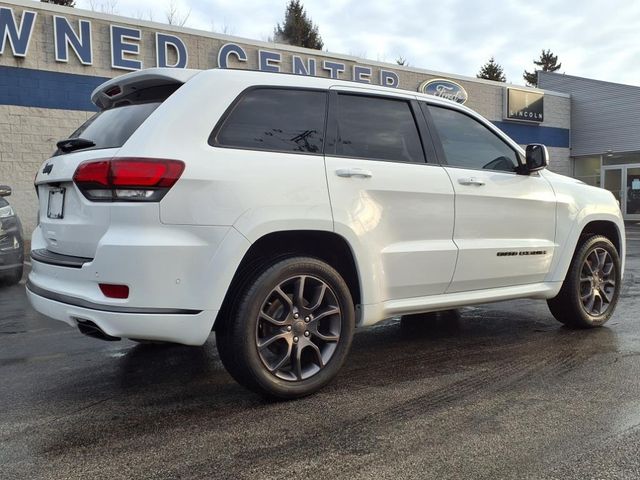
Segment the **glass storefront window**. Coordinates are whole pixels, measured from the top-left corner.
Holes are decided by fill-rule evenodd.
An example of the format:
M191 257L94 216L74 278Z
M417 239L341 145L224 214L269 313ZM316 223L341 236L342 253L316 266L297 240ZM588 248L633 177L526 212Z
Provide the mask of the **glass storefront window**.
M628 215L636 215L640 214L640 168L627 168L626 171L626 213Z
M623 168L615 168L613 169L605 169L604 174L604 188L612 192L612 193L621 206L623 201L622 182L622 178Z
M627 164L640 163L640 153L636 152L634 153L627 153L611 154L607 154L603 155L603 165L622 165Z
M601 183L600 175L601 165L601 155L596 156L580 157L574 158L574 172L573 176L587 184L600 187Z
M603 187L612 192L619 203L625 220L640 220L640 164L633 164L629 165L621 165L607 166L603 167Z
M607 189L612 192L619 203L625 220L640 220L640 152L633 152L629 153L608 154L578 157L573 157L573 176L587 184Z

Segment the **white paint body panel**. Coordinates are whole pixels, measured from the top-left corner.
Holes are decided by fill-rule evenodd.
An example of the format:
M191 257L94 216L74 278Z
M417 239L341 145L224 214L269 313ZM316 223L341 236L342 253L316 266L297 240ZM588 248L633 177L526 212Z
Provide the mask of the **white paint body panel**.
M457 249L452 239L454 220L454 202L453 189L444 169L438 166L332 157L326 157L327 175L333 209L336 233L346 238L366 269L361 275L374 281L362 284L365 288L364 296L384 301L396 298L413 297L443 293L451 281L456 261ZM359 168L371 172L371 178L353 177L345 178L337 175L336 171L344 168Z
M549 171L543 171L542 173L549 181L556 195L557 209L557 223L556 242L558 246L558 252L554 257L545 281L563 281L573 254L574 248L583 230L590 222L599 221L609 222L617 227L621 241L619 254L622 264L622 272L624 273L625 258L626 252L624 223L619 205L612 193L607 190L586 185L575 179L553 173Z
M539 175L521 175L492 171L483 171L446 167L454 186L456 214L454 241L459 249L458 262L454 277L447 293L451 293L542 282L548 273L555 248L556 206L555 194L548 181ZM462 185L459 181L471 177L481 180L482 185ZM526 255L498 255L519 252L546 252L544 254Z
M592 220L611 222L624 240L624 223L612 194L548 172L527 176L426 165L212 147L206 142L214 126L236 97L248 87L261 85L350 90L426 101L458 108L486 123L470 110L433 97L381 87L309 77L222 70L179 73L156 69L148 74L134 73L119 77L130 89L139 80L187 83L161 104L120 149L78 152L56 157L51 175L38 174L36 181L41 190L40 224L34 232L32 248L93 259L78 270L34 262L29 282L52 293L69 296L104 306L199 310L195 315L153 315L93 310L65 304L29 293L34 308L47 315L75 326L75 318L90 319L110 335L201 344L207 339L237 269L251 245L269 233L298 230L331 232L348 242L358 273L361 296L359 325L369 325L394 315L452 308L478 303L516 298L551 298L558 293L582 229ZM180 159L187 165L180 179L159 204L91 203L72 184L72 176L80 161L116 156ZM46 219L46 194L51 182L65 185L69 190L64 220ZM129 285L131 293L127 300L107 299L98 289L99 282ZM371 177L339 177L336 170L356 167L371 172ZM484 187L462 186L456 181L461 175L483 177ZM545 255L498 257L497 252L545 250ZM102 90L119 82L116 78L94 92L94 98L103 98ZM522 149L491 125L492 129L522 155Z

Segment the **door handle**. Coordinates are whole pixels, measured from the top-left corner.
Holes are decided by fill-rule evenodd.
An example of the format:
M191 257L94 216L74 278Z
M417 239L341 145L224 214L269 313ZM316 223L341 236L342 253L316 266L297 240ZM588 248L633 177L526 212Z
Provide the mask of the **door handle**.
M335 171L336 175L340 177L353 177L370 178L373 176L371 171L359 168L340 168Z
M482 180L472 177L468 177L470 178L462 178L458 179L458 183L462 185L469 186L473 185L474 186L484 186L485 184L486 183Z

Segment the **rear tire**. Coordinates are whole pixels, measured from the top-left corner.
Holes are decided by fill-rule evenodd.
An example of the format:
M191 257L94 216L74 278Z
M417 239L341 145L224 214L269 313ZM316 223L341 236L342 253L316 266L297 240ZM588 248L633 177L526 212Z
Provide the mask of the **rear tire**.
M22 278L23 274L24 268L23 266L20 266L4 277L4 281L5 285L9 285L10 286L18 284Z
M299 398L314 393L332 380L344 362L350 348L355 326L355 315L353 302L348 286L336 270L323 261L308 257L293 257L279 260L258 270L255 277L247 281L227 315L216 328L216 340L221 361L233 378L244 386L262 395L283 399Z
M621 266L619 256L615 247L607 237L595 235L584 239L575 252L564 282L559 294L554 298L547 301L550 311L556 319L565 325L572 328L592 328L602 326L609 320L613 313L618 300L621 286Z

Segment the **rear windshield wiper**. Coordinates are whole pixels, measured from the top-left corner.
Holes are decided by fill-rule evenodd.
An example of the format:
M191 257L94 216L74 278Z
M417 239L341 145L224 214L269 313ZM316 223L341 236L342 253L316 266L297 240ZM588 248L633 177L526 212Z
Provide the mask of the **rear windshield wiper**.
M75 150L87 148L95 146L94 142L90 140L81 138L71 138L63 140L56 143L57 148L61 151L67 153Z

